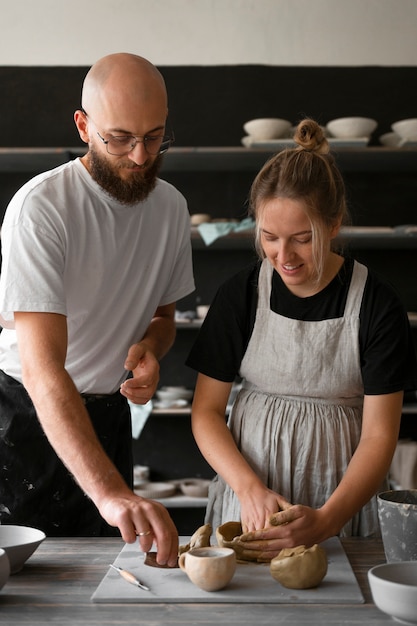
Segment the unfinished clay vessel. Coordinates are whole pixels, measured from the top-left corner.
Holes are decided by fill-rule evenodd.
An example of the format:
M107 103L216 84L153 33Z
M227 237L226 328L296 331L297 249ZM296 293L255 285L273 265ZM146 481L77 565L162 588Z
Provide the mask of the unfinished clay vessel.
M234 550L238 559L248 561L258 561L258 557L260 557L260 551L250 550L246 550L243 544L240 543L240 537L242 533L242 527L240 522L231 521L223 524L216 529L216 537L218 545L224 547L228 547Z
M205 547L210 546L210 542L212 530L212 526L209 524L205 524L197 529L191 537L189 542L187 544L179 546L179 555L190 550L194 548Z
M286 588L303 589L317 587L326 575L327 571L327 556L325 550L316 544L311 547L307 548L303 545L293 548L283 549L276 557L271 560L270 567L271 576Z

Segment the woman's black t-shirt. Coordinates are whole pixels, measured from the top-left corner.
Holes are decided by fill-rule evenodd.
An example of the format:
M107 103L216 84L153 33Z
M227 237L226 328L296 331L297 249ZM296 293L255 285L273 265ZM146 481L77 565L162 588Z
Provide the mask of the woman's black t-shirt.
M361 306L359 339L362 375L365 395L376 395L417 389L417 366L409 322L404 307L395 289L369 269ZM219 288L186 363L190 367L210 377L226 382L233 382L237 375L254 326L258 298L257 289L260 261L239 272ZM335 318L343 316L353 268L353 259L347 257L337 276L320 292L310 297L300 298L288 290L277 272L273 272L270 303L271 310L283 316L308 322ZM313 368L315 355L311 355Z

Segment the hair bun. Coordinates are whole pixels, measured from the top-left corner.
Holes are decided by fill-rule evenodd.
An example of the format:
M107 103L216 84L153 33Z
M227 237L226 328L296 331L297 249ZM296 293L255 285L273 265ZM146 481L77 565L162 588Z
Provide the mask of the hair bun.
M298 144L298 150L304 150L321 154L329 154L329 144L322 128L315 120L309 119L305 119L300 122L297 127L294 136L295 143Z

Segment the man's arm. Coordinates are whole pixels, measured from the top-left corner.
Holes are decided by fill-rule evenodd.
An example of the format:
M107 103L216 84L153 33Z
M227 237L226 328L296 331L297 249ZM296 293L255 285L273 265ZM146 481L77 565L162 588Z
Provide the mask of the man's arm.
M67 344L67 326L65 316L51 313L20 313L15 313L15 324L22 367L23 382L35 406L40 422L51 445L84 491L96 505L100 513L109 524L119 527L124 541L135 542L136 532L151 529L152 535L140 538L142 549L146 551L150 549L154 537L158 546L158 562L174 564L177 556L178 539L175 527L166 510L157 503L140 498L131 491L103 449L96 435L88 414L74 383L65 368Z
M125 368L132 371L133 377L126 380L121 386L120 392L132 402L138 404L145 404L153 397L159 382L159 360L170 350L175 338L175 311L176 303L158 307L144 336L141 341L133 345L129 350L125 363Z

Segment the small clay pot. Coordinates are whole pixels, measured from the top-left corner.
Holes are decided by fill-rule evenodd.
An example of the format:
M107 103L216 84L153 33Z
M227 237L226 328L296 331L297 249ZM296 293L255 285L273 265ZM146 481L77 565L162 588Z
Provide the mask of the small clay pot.
M179 565L193 583L200 588L209 592L223 589L232 580L236 567L236 553L231 549L212 546L193 549L180 555L179 560Z

